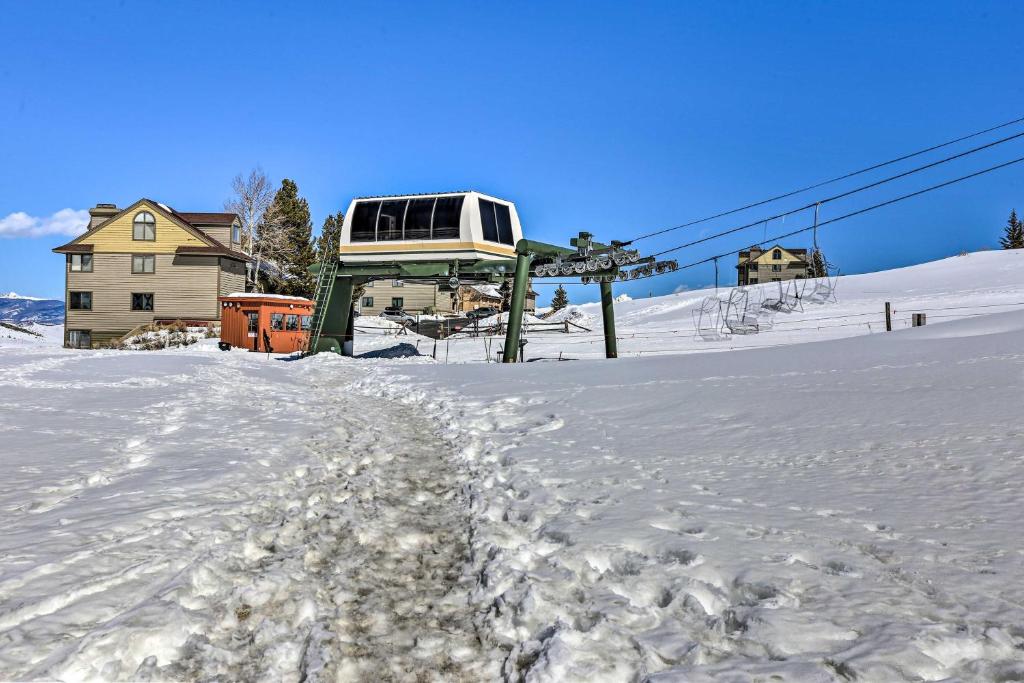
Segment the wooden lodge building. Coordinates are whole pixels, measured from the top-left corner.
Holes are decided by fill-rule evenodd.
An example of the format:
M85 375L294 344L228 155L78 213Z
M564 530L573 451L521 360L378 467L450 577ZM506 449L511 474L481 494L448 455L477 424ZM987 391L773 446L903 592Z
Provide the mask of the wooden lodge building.
M248 256L241 251L239 217L232 213L197 213L179 212L151 199L141 199L121 210L112 204L100 204L89 210L90 222L84 234L52 251L65 255L66 286L65 347L89 348L121 337L141 325L179 320L199 324L217 324L221 317L220 296L245 291Z

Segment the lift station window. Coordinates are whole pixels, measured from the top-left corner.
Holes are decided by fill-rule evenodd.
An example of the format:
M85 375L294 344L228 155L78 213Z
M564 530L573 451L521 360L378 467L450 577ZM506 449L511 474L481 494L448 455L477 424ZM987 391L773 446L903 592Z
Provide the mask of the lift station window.
M354 242L369 242L376 241L376 232L377 216L380 208L381 202L377 201L357 202L354 212L351 234L351 240Z
M383 241L403 240L403 236L405 212L407 200L386 201L381 204L377 226L377 241Z
M496 242L509 245L513 245L513 236L509 206L482 199L479 199L480 207L483 237L487 241Z
M458 239L460 235L461 212L464 201L464 195L441 197L437 198L434 210L432 233L432 239Z
M351 242L362 242L406 240L456 239L460 237L461 214L465 196L460 196L398 200L358 202L354 210L351 231ZM508 224L508 209L504 206L506 222ZM509 223L509 240L511 240L511 228Z

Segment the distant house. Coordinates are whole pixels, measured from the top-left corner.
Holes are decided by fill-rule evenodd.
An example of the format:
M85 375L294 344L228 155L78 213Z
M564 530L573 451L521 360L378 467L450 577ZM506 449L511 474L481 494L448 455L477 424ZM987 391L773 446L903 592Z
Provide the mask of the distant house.
M234 213L184 213L149 199L141 199L126 208L118 209L114 204L99 204L88 212L91 219L86 233L52 251L65 255L66 293L65 346L87 348L121 337L140 325L179 320L201 324L217 323L222 311L217 297L236 292L245 292L248 256L241 252L239 219Z
M456 315L486 306L499 307L501 300L497 284L482 284L460 285L457 293L448 286L431 283L408 282L401 280L377 280L368 283L357 307L362 315L377 315L387 307L398 307L409 313L424 313L429 311L443 315ZM534 312L537 294L531 290L527 295L526 310Z
M754 248L739 252L737 268L738 274L737 283L741 286L769 282L808 278L810 271L806 249L789 248L776 245L768 249Z
M459 294L460 306L459 312L467 312L484 307L492 307L500 309L502 300L499 285L488 283L461 285ZM525 310L532 313L536 311L536 301L537 293L530 288L527 292Z

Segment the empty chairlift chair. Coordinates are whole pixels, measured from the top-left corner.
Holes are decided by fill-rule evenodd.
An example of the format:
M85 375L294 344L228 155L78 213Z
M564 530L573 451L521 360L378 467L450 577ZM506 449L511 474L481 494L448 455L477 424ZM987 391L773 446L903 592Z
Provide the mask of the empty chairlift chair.
M836 302L835 291L838 283L839 269L826 262L826 273L821 277L815 278L809 282L813 283L804 298L808 302L822 304L830 302Z
M722 302L717 296L709 296L702 300L700 304L692 313L695 325L695 338L705 341L721 341L729 338L729 334L723 325Z
M724 326L733 334L744 335L757 333L759 329L759 321L757 315L748 310L750 295L746 289L737 287L731 291L728 299L724 304Z

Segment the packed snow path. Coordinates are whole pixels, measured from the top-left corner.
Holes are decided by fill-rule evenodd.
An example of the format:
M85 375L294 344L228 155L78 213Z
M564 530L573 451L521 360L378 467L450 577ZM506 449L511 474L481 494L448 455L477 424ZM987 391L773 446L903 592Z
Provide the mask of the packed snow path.
M0 493L6 528L0 544L0 678L299 680L477 680L494 676L491 654L481 650L467 599L473 579L466 574L469 530L465 490L446 443L413 407L344 391L347 382L363 375L352 367L317 368L335 359L294 364L251 354L37 352L5 357L0 369L1 419L9 483Z

